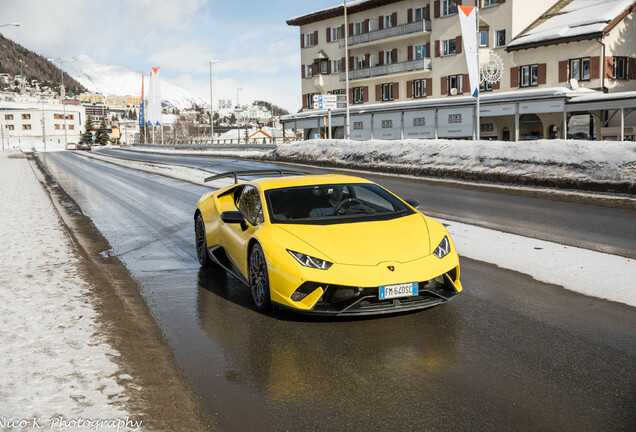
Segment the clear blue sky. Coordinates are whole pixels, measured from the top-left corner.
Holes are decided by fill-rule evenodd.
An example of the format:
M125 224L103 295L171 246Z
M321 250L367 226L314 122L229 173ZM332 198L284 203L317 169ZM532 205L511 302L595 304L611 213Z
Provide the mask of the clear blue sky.
M57 0L53 1L33 0L1 0L0 5L0 24L20 21L21 27L5 27L0 30L3 35L46 57L67 58L85 54L104 64L123 64L148 75L152 66L160 67L163 78L209 100L209 59L220 59L213 67L215 105L218 98L236 98L236 87L242 87L240 98L241 104L258 99L269 100L295 113L301 106L299 28L286 25L285 19L339 4L339 0L316 0L309 2L290 0L253 1L241 0Z

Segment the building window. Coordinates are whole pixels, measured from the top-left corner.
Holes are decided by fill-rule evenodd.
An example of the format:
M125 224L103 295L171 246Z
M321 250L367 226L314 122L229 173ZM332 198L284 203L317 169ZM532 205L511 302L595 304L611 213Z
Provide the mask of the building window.
M14 130L14 125L6 125L6 128L9 130Z
M73 120L74 116L71 114L67 114L66 117L67 120Z
M364 102L364 88L362 87L355 87L357 88L353 88L353 103L356 104L360 104Z
M456 39L450 39L448 40L443 40L442 43L442 51L441 55L444 56L455 55L456 53Z
M462 79L463 79L462 75L457 75L453 76L449 76L448 79L448 94L451 95L454 93L451 89L456 89L456 94L461 94L463 91Z
M343 39L342 27L341 26L331 27L331 40L332 42L335 41L342 39Z
M384 51L384 64L388 65L393 63L392 50L388 50Z
M414 22L424 21L426 17L426 8L424 7L420 7L418 8L414 8L413 11Z
M483 0L483 5L484 7L489 6L493 6L498 5L500 4L500 0Z
M305 47L310 47L315 45L314 32L305 34Z
M483 80L483 76L482 79L480 83L480 92L485 92L492 91L492 83Z
M13 114L5 114L5 120L13 120Z
M29 124L23 124L22 126L22 130L31 130L31 125Z
M520 73L521 77L520 78L521 87L536 86L538 85L538 65L531 65L529 66L522 66L520 69Z
M426 46L425 44L421 45L417 45L413 47L413 57L415 60L419 60L423 59L427 57Z
M613 78L618 79L627 79L627 57L613 57Z
M31 119L31 115L29 114L22 114L21 117L23 120L27 120Z
M343 71L342 64L342 60L332 60L332 73L339 73Z
M390 84L382 84L381 91L382 89L382 101L392 101L393 99L393 83L388 83Z
M495 48L505 47L506 43L506 30L504 29L502 30L497 30L495 33Z
M479 35L479 46L482 47L487 47L488 45L488 35L489 31L487 29L481 30L480 28Z
M334 95L345 95L345 90L343 89L339 89L341 90L333 90L332 93Z
M354 70L363 69L365 66L365 55L354 56Z
M424 79L420 79L418 80L414 80L413 83L413 97L416 98L421 98L426 97L426 80Z
M59 124L55 124L54 127L55 130L59 130L61 129L61 125Z
M457 12L456 0L442 0L441 5L441 16L447 16L456 14Z
M590 79L590 58L585 58L583 59L576 59L570 60L570 78L572 79L581 80L585 81Z
M384 28L387 29L392 27L393 25L392 19L391 15L385 15L384 17L383 15Z
M359 35L364 33L364 22L362 21L353 24L353 35Z
M68 125L68 129L70 130L74 130L74 125L70 124L72 125Z
M63 115L61 114L54 114L54 119L63 119Z
M317 61L318 65L318 68L319 74L328 74L328 66L329 60L319 60Z
M310 93L311 94L307 94L307 105L308 109L313 109L314 107L314 103L313 98L314 94Z
M313 76L313 65L311 64L307 65L305 65L305 77L309 78Z

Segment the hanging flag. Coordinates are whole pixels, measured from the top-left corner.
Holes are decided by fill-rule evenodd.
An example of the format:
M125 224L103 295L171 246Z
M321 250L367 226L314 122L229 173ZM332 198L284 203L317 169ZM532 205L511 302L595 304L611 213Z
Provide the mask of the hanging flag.
M463 44L468 70L471 93L473 97L478 97L480 80L479 71L479 65L477 39L477 25L476 21L477 9L475 6L468 6L458 5L460 22Z
M139 117L139 127L142 128L145 124L145 111L144 106L145 102L144 93L144 77L142 74L141 99Z
M153 67L151 71L150 78L148 101L148 121L150 125L156 126L160 126L162 121L161 116L162 111L161 104L160 77L159 75L160 69Z

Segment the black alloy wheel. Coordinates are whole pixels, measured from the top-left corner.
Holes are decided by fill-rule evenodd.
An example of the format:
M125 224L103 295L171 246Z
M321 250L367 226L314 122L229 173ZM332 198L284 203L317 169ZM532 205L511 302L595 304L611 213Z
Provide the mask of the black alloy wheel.
M249 282L252 295L256 307L261 311L268 311L271 307L271 303L267 265L265 256L261 246L259 244L255 244L251 249L249 261Z
M208 254L207 243L205 229L205 225L201 214L196 216L195 227L195 239L197 256L201 266L205 267L209 267L213 264Z

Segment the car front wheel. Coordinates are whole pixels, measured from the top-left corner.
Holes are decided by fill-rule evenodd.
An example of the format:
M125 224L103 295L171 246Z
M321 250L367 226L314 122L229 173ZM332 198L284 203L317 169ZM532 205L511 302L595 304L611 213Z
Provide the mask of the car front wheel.
M266 311L270 309L271 303L266 259L262 248L259 244L255 244L251 249L249 261L249 282L252 295L255 304L258 309L262 311Z
M209 267L213 264L208 254L207 245L206 235L205 230L205 225L201 214L198 214L195 221L195 240L197 256L200 263L204 267Z

